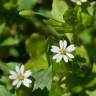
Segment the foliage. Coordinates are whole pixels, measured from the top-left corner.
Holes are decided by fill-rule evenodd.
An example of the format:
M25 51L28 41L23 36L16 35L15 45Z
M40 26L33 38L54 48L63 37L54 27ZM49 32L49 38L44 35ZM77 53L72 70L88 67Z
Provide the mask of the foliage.
M87 2L80 4L82 5L77 5L76 3L71 0L0 0L0 96L96 96L96 2L92 0L87 0ZM9 74L10 70L14 70L16 66L20 65L24 63L24 66L32 71L32 78L31 76L32 84L30 88L27 88L23 86L22 86L18 89L16 89L13 85L12 87L12 82L9 78ZM76 49L73 53L75 57L75 58L70 61L66 63L62 60L61 62L57 63L52 59L54 54L51 50L52 45L58 45L59 40L67 40L68 44L68 45L73 44L75 44L76 48Z

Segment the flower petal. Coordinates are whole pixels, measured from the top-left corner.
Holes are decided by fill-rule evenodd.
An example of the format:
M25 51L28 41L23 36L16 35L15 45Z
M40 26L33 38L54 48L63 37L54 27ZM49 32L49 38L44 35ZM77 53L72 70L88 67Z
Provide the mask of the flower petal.
M14 80L12 84L13 86L18 85L16 84L20 81L18 80Z
M66 63L68 62L68 58L65 54L63 57L63 58Z
M14 71L10 71L11 76L12 75L16 75L16 72Z
M58 49L60 48L56 46L52 46L51 52L56 53L58 53L60 49Z
M54 59L52 60L59 58L57 57L61 55L59 54L55 54L57 55L54 55L52 59Z
M80 5L83 4L79 1L75 2L78 4L76 5Z
M74 58L74 56L72 54L68 53L65 54L70 58Z
M56 59L56 63L59 63L62 59L62 55L58 55L58 57Z
M20 70L19 66L16 66L16 72L18 73Z
M23 81L18 81L17 86L15 87L19 88L21 86L22 82Z
M32 72L29 70L25 72L24 75L26 78L32 75Z
M23 83L26 87L30 87L30 83L31 83L33 82L29 79L25 79L24 78Z
M67 46L67 41L65 39L63 43L64 45L64 50Z
M24 73L24 64L23 66L22 64L20 69L21 73Z
M61 40L59 41L60 49L64 49L63 48L64 44L63 46L63 41Z
M66 48L66 51L71 52L75 50L77 48L73 45L75 44L72 44Z
M23 81L23 83L26 87L30 87L30 84L26 82Z
M9 78L13 80L16 79L16 75L10 75Z
M23 80L28 83L32 83L32 81L31 80L26 78L26 79Z
M81 5L81 1L79 0L70 0L73 2L77 4L77 5Z
M87 2L87 0L81 0L81 2Z

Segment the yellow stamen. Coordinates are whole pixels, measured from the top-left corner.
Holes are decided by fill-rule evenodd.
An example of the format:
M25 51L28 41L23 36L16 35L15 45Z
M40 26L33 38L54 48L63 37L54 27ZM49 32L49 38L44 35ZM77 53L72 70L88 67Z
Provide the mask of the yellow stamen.
M22 73L18 73L17 75L17 79L22 80L24 80L24 77Z
M66 53L66 51L62 49L60 52L61 55L65 55Z

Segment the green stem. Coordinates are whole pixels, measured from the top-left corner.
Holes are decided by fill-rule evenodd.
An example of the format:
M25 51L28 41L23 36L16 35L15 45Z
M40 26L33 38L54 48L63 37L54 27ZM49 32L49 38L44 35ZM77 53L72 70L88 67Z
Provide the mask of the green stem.
M76 9L76 14L78 11L79 10L80 10L79 17L79 21L77 22L77 26L75 28L75 25L73 29L74 35L73 33L74 42L75 44L79 44L79 40L78 33L80 32L80 28L82 23L82 13L81 15L82 11L82 10L79 9L82 7L78 6ZM78 22L79 22L79 23L78 24Z

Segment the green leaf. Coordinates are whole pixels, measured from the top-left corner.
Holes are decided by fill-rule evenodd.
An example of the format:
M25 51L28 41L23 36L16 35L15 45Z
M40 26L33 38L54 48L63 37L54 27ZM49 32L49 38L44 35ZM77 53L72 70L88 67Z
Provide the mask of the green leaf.
M26 46L27 52L28 52L30 56L30 60L25 64L26 66L26 68L31 69L33 70L31 71L37 71L41 69L45 69L48 68L48 63L46 55L46 52L47 40L43 38L42 37L41 35L34 33L31 38L29 38L26 42Z
M94 91L87 91L85 92L89 95L87 96L96 96L96 90L92 90Z
M63 16L64 19L66 24L68 24L70 26L76 27L78 22L77 14L77 10L73 8L69 8Z
M35 80L34 85L34 89L32 90L35 90L39 88L43 90L45 87L49 90L51 89L52 77L52 66L50 66L47 70L43 70L33 73L33 76Z
M77 36L82 40L84 44L90 44L91 43L91 39L92 39L90 34L91 30L92 29L87 28L89 29L86 29Z
M36 4L38 0L18 0L17 3L18 8L19 10L30 9Z
M0 96L13 96L11 94L4 86L0 85Z
M47 20L44 20L47 25L51 25L57 32L63 34L68 33L72 33L73 31L73 30L72 26L67 25L69 24L64 23L51 19Z
M5 74L9 74L9 70L10 70L6 64L7 63L5 63L1 61L0 62L0 68L4 73Z
M14 8L15 5L11 2L9 2L11 1L7 2L3 5L5 9L6 8L7 10L11 10L9 9Z
M5 23L1 23L3 24L0 24L0 34L4 33L6 28L6 27Z
M18 66L22 63L16 62L10 62L6 63L6 64L10 70L15 70L16 66Z
M17 45L19 42L19 40L14 38L10 38L12 37L5 39L0 45L0 47L4 46L8 46Z
M64 0L53 0L52 9L52 15L54 19L59 20L57 21L65 22L63 18L64 13L65 13L68 8L68 6Z
M88 9L88 13L92 16L94 12L94 4L96 3L92 2L91 3L89 7L88 5L87 11Z
M26 41L26 47L27 51L29 54L31 58L39 58L39 56L43 54L45 51L46 53L45 49L46 51L47 42L48 41L39 34L36 33L32 34L32 36L27 40Z
M13 87L11 83L10 85L10 80L8 75L6 76L7 75L3 75L0 79L0 83L1 83L5 84L7 89L11 90Z
M91 77L90 83L89 81L87 85L86 83L86 88L90 88L91 87L96 86L96 76L95 78L96 74L95 73L95 76Z
M0 62L0 69L2 70L4 74L9 74L10 69L11 70L15 70L13 69L17 68L15 67L21 63L11 62L5 63L1 61Z
M61 87L59 81L58 83L56 82L54 83L53 81L52 87L49 93L49 96L72 96L71 92L68 91L66 85L65 88L63 88ZM64 83L63 85L65 85Z
M84 46L81 46L76 48L75 55L80 56L78 57L79 58L79 60L78 60L78 65L80 63L80 65L84 65L88 67L92 67L90 66L90 60L89 60L89 57L86 48ZM81 58L81 59L80 59ZM80 62L81 62L81 63Z
M96 63L93 63L93 65L92 72L95 73L96 73Z
M89 26L91 23L91 16L87 14L82 12L81 16L82 14L82 23L84 27Z
M32 10L23 10L19 12L19 15L24 16L32 16L33 12L32 14Z
M48 67L48 62L46 56L46 54L42 54L42 56L41 54L39 58L35 58L28 60L28 61L25 65L27 69L31 69L33 71L37 71L41 69L47 69Z
M63 94L63 93L59 85L55 83L51 85L53 86L52 87L50 91L49 96L62 96Z

